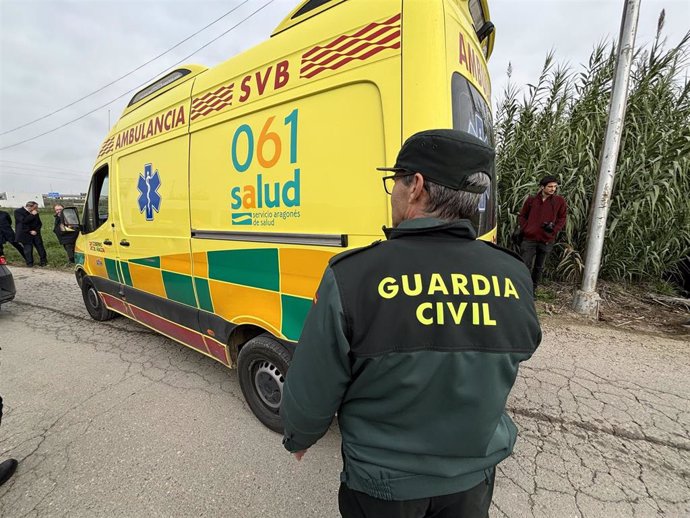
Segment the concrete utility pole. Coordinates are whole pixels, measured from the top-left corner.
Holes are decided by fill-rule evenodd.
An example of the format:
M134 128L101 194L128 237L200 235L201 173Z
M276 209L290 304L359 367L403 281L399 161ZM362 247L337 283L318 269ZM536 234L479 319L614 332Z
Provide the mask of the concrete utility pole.
M581 290L577 291L572 305L577 312L598 319L600 296L595 292L600 266L607 218L609 209L626 109L629 79L639 15L640 0L625 0L625 3L618 46L617 60L604 144L602 152L596 191L592 204L591 217L584 270Z

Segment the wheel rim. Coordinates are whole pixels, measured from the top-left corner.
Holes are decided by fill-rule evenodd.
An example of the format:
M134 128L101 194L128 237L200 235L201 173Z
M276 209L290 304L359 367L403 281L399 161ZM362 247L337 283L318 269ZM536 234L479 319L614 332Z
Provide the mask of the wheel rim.
M90 287L87 292L87 298L89 303L94 309L98 309L100 304L99 296L95 289L96 288Z
M278 368L267 360L254 363L254 374L253 378L256 391L263 403L272 410L277 412L280 406L283 391L284 377Z

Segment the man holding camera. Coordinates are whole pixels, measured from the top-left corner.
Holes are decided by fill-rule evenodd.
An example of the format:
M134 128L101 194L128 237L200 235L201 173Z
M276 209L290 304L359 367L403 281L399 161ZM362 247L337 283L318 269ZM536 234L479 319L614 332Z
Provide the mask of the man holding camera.
M539 189L536 195L527 198L519 214L519 223L523 233L523 238L520 251L522 259L531 271L534 292L540 280L544 264L553 247L554 242L559 232L565 227L567 208L567 204L564 198L556 194L558 186L558 179L554 176L546 176L539 181Z

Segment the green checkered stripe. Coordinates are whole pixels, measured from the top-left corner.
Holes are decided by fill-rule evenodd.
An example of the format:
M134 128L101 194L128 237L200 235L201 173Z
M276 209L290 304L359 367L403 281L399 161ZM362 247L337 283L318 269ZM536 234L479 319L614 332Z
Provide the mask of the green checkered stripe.
M228 250L207 252L208 270L208 278L186 275L161 269L161 256L132 259L128 261L122 261L105 258L106 271L110 280L136 288L133 284L129 267L130 263L161 270L161 275L168 299L209 312L214 312L213 302L209 285L209 280L219 281L276 292L280 294L282 308L281 315L281 332L288 340L298 340L306 315L312 304L312 299L280 293L280 274L278 249L258 249L254 250Z

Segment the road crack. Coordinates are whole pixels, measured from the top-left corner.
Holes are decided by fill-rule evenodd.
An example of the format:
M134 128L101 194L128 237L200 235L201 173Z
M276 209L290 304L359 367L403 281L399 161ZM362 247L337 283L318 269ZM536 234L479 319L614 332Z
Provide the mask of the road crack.
M668 440L664 440L651 437L622 429L616 426L603 427L584 420L578 421L550 415L543 412L527 409L508 406L507 410L512 413L540 421L567 426L573 426L589 432L602 433L616 437L633 441L641 441L682 451L690 451L690 444Z

